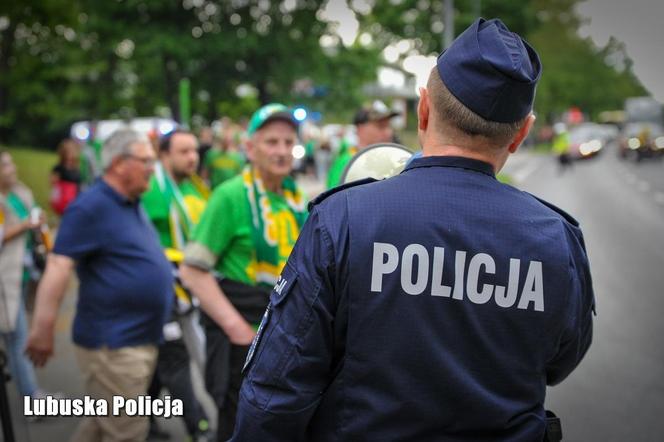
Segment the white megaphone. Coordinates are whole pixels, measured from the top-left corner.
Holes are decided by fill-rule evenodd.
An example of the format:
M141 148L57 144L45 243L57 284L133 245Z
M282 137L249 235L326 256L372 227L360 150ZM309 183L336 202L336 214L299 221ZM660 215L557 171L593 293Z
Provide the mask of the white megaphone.
M397 175L402 171L413 156L413 152L407 148L399 144L393 143L377 143L369 146L355 154L342 173L340 184L344 184L366 178L373 178L379 180L391 177Z

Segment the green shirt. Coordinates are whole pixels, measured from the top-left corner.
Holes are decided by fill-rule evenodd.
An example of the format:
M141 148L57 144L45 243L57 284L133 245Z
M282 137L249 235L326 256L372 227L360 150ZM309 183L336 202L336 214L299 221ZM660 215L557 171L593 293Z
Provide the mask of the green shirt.
M204 165L209 175L210 185L213 189L223 182L237 175L241 171L244 166L245 162L244 158L238 152L223 152L217 149L211 149L206 155L204 161Z
M327 184L328 190L339 185L341 180L341 177L347 165L351 160L355 153L354 149L349 149L340 154L333 162L328 172Z
M227 278L248 284L254 285L254 247L252 237L252 221L250 215L250 210L242 177L238 175L214 189L199 223L195 229L190 243L185 253L185 260L189 260L191 251L196 249L195 245L203 246L205 252L210 255L202 260L214 259L214 264L212 268Z
M278 275L290 254L299 232L297 225L286 234L278 234L277 243L280 259L279 265L272 268L259 268L256 258L251 211L243 176L238 175L223 183L214 190L199 223L195 229L192 239L185 252L185 260L193 264L212 268L227 278L255 286L257 272L265 272ZM273 211L279 226L291 225L295 222L290 207L283 196L268 192Z
M162 192L156 174L151 177L149 189L142 195L141 200L148 216L158 232L161 245L165 248L177 248L173 237L178 234L175 229L180 228L185 241L192 233L187 231L187 227L173 225L178 222L177 213L174 218L173 207L175 196L169 185L165 186ZM193 227L198 223L206 205L205 189L201 189L200 185L196 185L190 178L181 182L177 186L187 211L187 215ZM185 215L180 213L180 217Z
M102 142L96 139L95 141L89 142L84 145L82 151L80 168L81 176L81 183L85 185L89 185L93 183L96 178L101 174L100 167L101 169L101 158Z
M16 215L20 221L24 221L28 218L30 213L29 208L27 208L22 200L15 193L11 192L7 195L7 203L10 208ZM26 253L31 253L33 247L34 247L32 235L28 235L26 239ZM30 268L24 267L23 272L23 281L25 282L30 279Z

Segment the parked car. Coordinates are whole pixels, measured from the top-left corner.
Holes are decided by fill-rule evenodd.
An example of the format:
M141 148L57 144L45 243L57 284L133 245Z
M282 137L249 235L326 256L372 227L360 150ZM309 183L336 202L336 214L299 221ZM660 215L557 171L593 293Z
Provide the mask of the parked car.
M635 122L626 124L621 134L619 146L619 153L620 157L637 161L647 158L659 157L664 155L664 129L661 124L650 122Z
M151 117L140 117L127 120L118 119L89 121L78 121L71 125L70 134L73 138L83 142L88 141L92 138L97 141L102 142L112 134L116 130L122 128L130 128L145 134L155 134L159 136L163 135L171 131L177 127L177 122L169 118Z

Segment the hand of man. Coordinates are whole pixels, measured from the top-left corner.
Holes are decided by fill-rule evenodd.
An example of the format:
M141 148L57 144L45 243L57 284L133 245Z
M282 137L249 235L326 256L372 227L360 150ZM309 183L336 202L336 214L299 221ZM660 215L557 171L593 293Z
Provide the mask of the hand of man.
M45 271L37 290L36 301L30 333L25 351L36 367L43 367L53 354L54 346L54 332L57 313L65 293L67 285L75 265L74 260L66 256L51 253L48 257Z
M250 345L256 333L249 323L245 320L230 302L219 286L210 272L202 270L196 267L190 266L185 263L180 268L180 275L184 284L200 301L201 307L206 314L209 315L226 334L232 344L245 346Z
M33 363L35 367L43 367L51 357L53 355L54 343L54 335L53 330L46 327L41 327L37 325L34 325L29 335L25 351L28 356Z

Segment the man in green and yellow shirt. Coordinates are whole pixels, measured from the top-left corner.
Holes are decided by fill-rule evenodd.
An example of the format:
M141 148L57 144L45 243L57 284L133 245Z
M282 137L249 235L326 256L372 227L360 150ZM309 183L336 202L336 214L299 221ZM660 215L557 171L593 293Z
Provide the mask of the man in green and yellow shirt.
M165 136L160 142L159 153L159 162L155 167L155 172L150 181L150 188L142 195L142 203L150 219L158 232L161 245L165 248L173 248L179 250L183 250L195 226L198 222L205 207L209 192L208 188L196 173L198 162L197 141L194 135L186 131L177 130Z
M288 108L279 104L271 104L261 108L253 115L248 127L247 153L250 163L239 175L225 182L216 188L185 252L185 259L181 269L181 276L188 287L200 300L202 308L207 315L206 328L207 361L206 368L206 387L218 406L218 440L227 440L233 433L243 363L260 318L268 303L270 289L277 281L307 216L305 198L290 176L293 161L292 150L297 141L297 123ZM222 279L219 285L215 279L216 272Z
M328 189L335 187L340 184L341 177L347 165L356 153L373 144L385 142L391 142L393 139L393 130L391 124L391 119L400 114L388 108L382 101L376 100L369 106L363 107L356 113L353 123L356 127L358 141L356 146L342 146L336 158L333 162L328 172L327 183Z
M198 143L194 135L186 131L178 129L163 137L159 144L159 161L155 166L155 172L151 177L148 191L142 195L142 205L158 233L160 242L163 248L179 251L183 250L202 214L209 194L207 187L196 174L198 163ZM190 369L190 356L183 339L181 325L172 317L164 328L164 342L160 346L155 376L148 394L158 395L162 385L166 387L174 397L182 400L185 412L183 417L189 434L194 440L205 434L209 435L207 416L194 394L192 385Z

